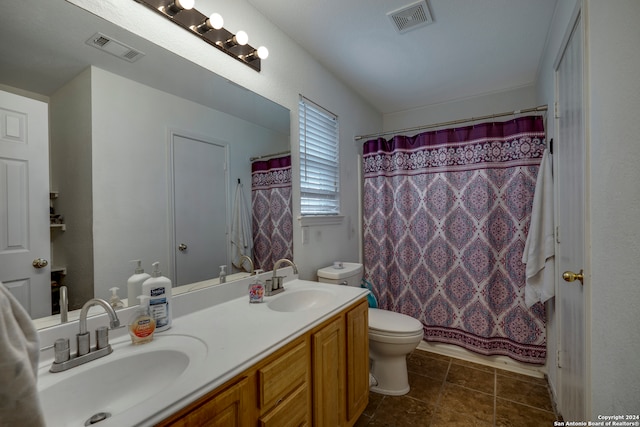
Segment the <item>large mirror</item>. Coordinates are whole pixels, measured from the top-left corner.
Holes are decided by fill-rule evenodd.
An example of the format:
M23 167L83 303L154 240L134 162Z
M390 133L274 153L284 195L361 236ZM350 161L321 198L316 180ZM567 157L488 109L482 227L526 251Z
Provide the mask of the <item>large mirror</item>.
M232 273L229 236L237 185L241 182L246 202L251 200L251 159L289 151L290 135L289 110L190 62L63 0L20 0L4 5L0 21L0 35L5 42L0 44L0 90L39 96L49 104L50 160L49 177L53 211L66 226L51 228L51 267L60 268L69 291L69 309L77 308L93 296L109 298L109 288L118 287L120 296L125 299L127 278L135 271L131 260L140 259L148 273L154 260L159 262L162 273L179 282L188 283L216 276L222 264ZM181 220L189 224L199 220L218 240L206 262L195 263L205 270L187 279L178 277L176 255L181 240L177 217L190 190L214 199L219 210L207 213L195 205L188 210L192 216ZM195 168L181 166L178 160L186 143L188 147L205 147L210 156L219 161L210 171L209 179L217 185L197 185L183 178ZM133 62L96 48L90 41L102 36L142 54ZM220 54L203 45L203 54ZM189 151L186 155L196 159L203 156Z

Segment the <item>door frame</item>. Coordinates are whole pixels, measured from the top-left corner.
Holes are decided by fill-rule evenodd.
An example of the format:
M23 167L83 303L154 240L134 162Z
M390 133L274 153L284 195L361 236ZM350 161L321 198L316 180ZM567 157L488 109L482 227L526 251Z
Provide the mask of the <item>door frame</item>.
M225 193L226 216L225 233L228 237L230 234L230 215L231 211L230 200L229 175L229 142L219 139L209 137L179 129L169 128L167 133L168 137L167 142L168 174L168 228L170 236L170 242L169 271L168 275L171 279L174 286L177 282L176 253L175 249L177 246L176 236L175 217L174 168L174 137L180 137L197 140L204 143L225 147ZM227 264L229 264L231 249L230 239L227 238L226 244ZM226 272L230 272L229 267Z
M583 314L584 340L583 347L585 375L583 379L584 393L584 416L587 420L591 414L591 377L590 373L591 355L588 350L591 346L591 300L590 296L591 262L589 247L591 241L590 218L590 141L588 129L589 105L587 48L588 44L587 31L587 15L586 6L582 0L578 0L570 18L553 64L554 74L554 99L555 103L554 114L554 137L561 145L560 136L560 118L557 110L559 102L559 83L558 70L577 24L581 24L579 29L582 40L582 56L581 60L582 74L582 118L584 177L583 188L583 201L584 223L582 228L583 234L583 267L584 283L582 287L583 293ZM557 369L557 387L552 387L558 408L562 407L562 397L561 392L564 373L560 365L564 348L562 340L562 304L557 303L561 293L560 288L564 283L560 269L556 267L556 276L555 283L556 297L554 301L555 332L556 338L556 353L552 357ZM555 223L559 225L559 183L557 178L554 182L554 193L556 210L555 215ZM557 255L562 253L559 251L558 232L556 228L555 250ZM555 171L559 168L558 159L554 156L553 167Z

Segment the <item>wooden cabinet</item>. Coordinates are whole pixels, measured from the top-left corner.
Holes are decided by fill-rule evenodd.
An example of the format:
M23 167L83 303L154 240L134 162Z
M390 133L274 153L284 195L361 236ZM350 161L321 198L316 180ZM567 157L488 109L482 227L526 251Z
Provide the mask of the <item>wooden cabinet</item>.
M345 425L345 364L346 358L345 354L344 321L342 315L324 326L312 335L313 406L313 421L315 426L333 426L338 427Z
M325 323L312 332L313 412L314 426L324 427L333 426L352 426L365 409L368 402L369 392L368 322L368 301L363 301L331 321Z
M309 423L309 405L310 395L308 386L309 380L309 349L307 337L296 341L297 343L274 357L272 361L257 370L259 418L259 426L266 426L283 427L290 426L295 427Z
M346 412L348 425L353 425L362 413L368 404L369 392L369 352L368 329L368 303L364 301L357 306L346 313L346 338L347 342L346 347L346 390L347 394L346 405Z
M248 389L249 379L245 377L220 391L216 391L186 408L160 424L161 426L182 427L210 426L211 427L241 427L248 426L250 422L248 407Z
M160 427L223 426L297 427L302 426L332 427L353 426L367 405L369 389L368 328L368 305L366 300L362 300L314 328L215 390L160 423Z

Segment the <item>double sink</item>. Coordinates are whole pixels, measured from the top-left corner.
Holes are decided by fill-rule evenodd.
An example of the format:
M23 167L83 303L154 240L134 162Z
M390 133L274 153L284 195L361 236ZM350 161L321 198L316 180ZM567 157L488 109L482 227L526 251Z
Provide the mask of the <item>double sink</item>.
M43 361L38 376L38 390L47 425L55 426L110 425L135 425L137 420L145 420L151 408L157 404L166 407L177 403L184 404L181 399L193 399L194 387L203 386L202 376L218 374L211 366L219 361L223 364L231 351L248 351L243 348L235 348L232 340L225 347L225 337L246 331L219 331L215 338L206 333L207 328L197 328L193 334L181 333L189 330L188 323L190 319L200 324L206 319L211 319L210 329L217 325L230 330L232 323L224 325L221 319L212 320L217 316L229 317L223 304L179 319L170 330L156 335L151 343L140 345L131 345L128 335L117 338L112 344L113 354L60 373L52 373L48 371L51 361ZM315 312L319 318L331 312L334 306L342 304L340 296L342 287L324 285L297 279L287 284L287 291L266 299L264 304L249 304L247 296L228 302L231 311L247 310L242 316L255 316L257 325L272 317L277 323L284 317L303 313L305 319L312 319ZM273 339L281 342L283 337L276 334ZM269 347L264 340L261 347Z

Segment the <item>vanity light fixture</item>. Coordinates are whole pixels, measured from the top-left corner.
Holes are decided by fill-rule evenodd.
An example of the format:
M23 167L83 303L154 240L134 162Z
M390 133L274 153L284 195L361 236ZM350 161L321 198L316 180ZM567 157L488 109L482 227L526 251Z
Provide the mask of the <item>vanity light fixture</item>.
M261 71L261 60L268 57L268 51L263 45L256 49L248 44L248 34L242 30L234 34L223 27L224 21L221 15L217 13L206 16L194 8L195 0L133 0L144 5L168 19L202 39L202 40L257 71Z

